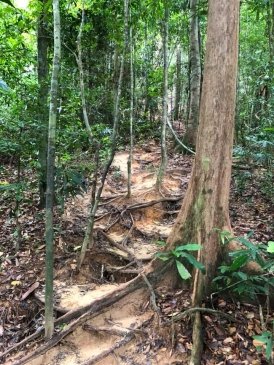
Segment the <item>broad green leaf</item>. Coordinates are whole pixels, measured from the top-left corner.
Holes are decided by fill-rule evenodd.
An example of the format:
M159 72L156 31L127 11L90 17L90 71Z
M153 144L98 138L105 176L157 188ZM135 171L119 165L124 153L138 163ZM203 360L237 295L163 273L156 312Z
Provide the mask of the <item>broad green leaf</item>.
M274 253L274 241L269 241L268 243L267 252L272 253Z
M196 268L200 270L201 270L201 272L205 274L205 266L200 262L196 260L194 256L185 252L182 252L181 255L182 256L186 258L189 262L191 264Z
M232 271L236 271L237 270L247 263L248 260L248 256L246 255L240 255L242 256L238 256L233 262L230 267L231 272Z
M176 264L177 268L179 274L183 280L186 280L191 277L191 275L187 269L185 267L180 261L176 260Z
M266 331L259 335L253 336L254 340L259 341L257 342L254 341L253 344L257 347L261 347L262 345L266 345L266 359L269 360L271 359L273 342L273 337L271 332L267 331Z
M202 246L198 244L192 243L188 244L182 245L181 246L177 246L175 250L178 251L197 251L203 248L202 247Z
M237 241L241 243L253 252L257 252L258 251L258 247L243 237L239 237L238 239L237 237Z

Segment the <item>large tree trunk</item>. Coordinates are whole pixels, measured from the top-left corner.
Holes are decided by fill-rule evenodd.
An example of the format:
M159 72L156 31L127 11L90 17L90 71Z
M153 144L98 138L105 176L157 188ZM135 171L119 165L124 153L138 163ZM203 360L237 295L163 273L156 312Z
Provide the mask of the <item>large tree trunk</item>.
M214 276L221 249L216 229L230 229L229 210L229 196L231 172L236 90L238 52L238 36L239 0L209 0L209 8L205 65L204 78L202 92L200 114L200 122L198 131L195 160L191 178L181 210L168 240L168 249L183 243L194 242L201 244L203 248L200 253L200 259L206 267L206 275L196 271L193 284L194 288L194 305L199 304L210 286L211 281Z
M46 182L47 154L48 119L48 104L47 100L48 96L48 55L49 37L48 32L46 2L45 0L41 0L41 5L42 9L38 19L37 32L37 50L38 54L37 61L37 66L38 82L39 86L38 91L38 108L39 130L40 128L38 144L39 152L38 158L39 162L39 204L41 208L44 208L45 204Z
M190 0L190 30L189 41L190 45L189 54L190 71L189 74L190 79L189 86L190 84L189 106L188 121L186 134L184 139L190 145L194 146L196 142L196 138L199 120L200 97L201 83L201 63L199 31L199 19L197 11L199 0Z
M58 82L58 78L60 66L61 50L60 27L60 21L59 0L53 0L54 33L54 52L52 74L51 82L50 99L48 143L47 168L47 182L46 205L46 277L45 300L45 336L47 339L51 338L53 331L53 271L53 245L54 241L53 222L53 210L54 188L55 153L56 135L57 102Z

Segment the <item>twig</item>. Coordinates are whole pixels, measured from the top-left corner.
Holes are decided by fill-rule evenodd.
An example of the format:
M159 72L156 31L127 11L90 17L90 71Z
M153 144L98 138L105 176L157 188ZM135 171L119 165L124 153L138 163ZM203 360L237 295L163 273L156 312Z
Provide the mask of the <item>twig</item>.
M106 233L110 228L111 228L117 223L118 223L120 219L120 214L116 220L115 220L105 228Z
M103 214L100 216L94 219L96 220L93 221L98 221L110 214L112 213L110 212L106 212L108 213Z
M106 202L102 203L101 203L98 205L99 207L110 204L114 201L118 200L120 198L126 196L123 194L119 194L119 195L107 197L101 197L101 201L103 198L103 200L107 200ZM108 200L109 198L111 200Z
M156 298L155 293L152 286L144 273L142 273L140 274L148 287L150 292L151 303L155 312L159 314L159 308L157 306L156 302Z

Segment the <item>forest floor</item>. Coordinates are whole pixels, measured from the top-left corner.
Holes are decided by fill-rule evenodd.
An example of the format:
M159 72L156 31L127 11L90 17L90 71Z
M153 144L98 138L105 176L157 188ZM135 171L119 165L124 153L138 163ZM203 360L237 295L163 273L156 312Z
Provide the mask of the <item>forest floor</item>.
M190 293L184 288L173 289L163 282L153 289L144 276L145 285L94 314L90 313L80 321L74 320L73 329L55 343L41 351L45 343L41 335L18 347L19 342L34 333L41 331L43 320L45 247L43 236L43 213L34 206L30 195L30 201L23 204L20 222L23 240L18 252L14 254L15 229L10 202L1 201L0 257L1 261L0 282L1 297L0 320L0 346L2 363L8 364L55 365L94 364L108 365L121 364L141 365L187 364L191 348L191 320L187 317L176 322L172 320L176 315L190 307ZM169 153L169 162L161 193L156 192L155 187L157 169L160 159L160 148L151 140L144 145L135 148L134 154L131 198L126 198L128 152L122 151L117 153L105 186L99 208L97 212L93 246L88 252L80 272L76 272L77 259L84 234L90 200L90 191L69 200L62 217L56 218L56 239L54 284L56 317L60 317L99 300L109 293L114 293L139 274L143 266L150 262L168 236L181 205L191 173L192 158L173 151ZM207 313L203 316L204 330L204 351L202 364L266 364L265 356L256 350L252 336L262 333L262 325L258 305L233 301L230 295L223 292L204 305L235 317L235 322L222 316L215 316ZM259 171L252 171L252 179L244 187L232 181L230 212L234 234L239 237L253 230L252 239L257 242L266 242L273 238L273 206L259 190L256 180ZM56 336L70 326L56 325ZM24 357L36 350L38 355L34 359ZM269 319L273 318L274 313L269 313ZM0 179L8 179L3 175Z

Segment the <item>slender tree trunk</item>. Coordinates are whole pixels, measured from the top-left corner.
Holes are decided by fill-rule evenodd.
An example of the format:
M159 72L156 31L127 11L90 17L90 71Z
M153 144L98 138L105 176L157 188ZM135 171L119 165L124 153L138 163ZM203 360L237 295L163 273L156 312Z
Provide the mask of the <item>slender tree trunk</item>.
M37 34L37 41L38 63L37 68L39 89L38 90L38 119L40 124L39 129L39 136L38 143L39 153L38 157L39 165L39 204L41 208L45 207L46 182L47 166L47 147L48 125L48 104L47 100L48 96L48 50L49 44L47 20L46 0L40 0L42 9L38 19Z
M189 144L195 146L199 119L200 98L201 82L201 60L200 51L199 28L199 19L197 11L199 0L190 0L190 49L189 53L190 67L190 74L189 72L190 82L189 111L188 118L187 129L185 137L185 141Z
M61 53L60 24L60 19L59 0L53 0L54 35L54 52L52 74L51 82L50 99L49 121L48 134L48 144L47 167L47 181L46 204L46 278L45 301L45 337L48 339L52 337L54 328L53 323L53 262L54 258L53 249L54 243L53 220L54 183L55 157L56 129L57 107L58 79L60 64Z
M163 36L163 100L163 110L161 130L161 160L160 165L157 176L156 187L159 190L161 186L165 172L167 164L167 157L166 136L166 132L168 113L168 29L169 7L168 0L164 0L164 13Z
M200 122L198 130L195 161L190 182L178 217L168 240L168 250L182 243L195 242L201 244L203 249L199 252L198 259L205 264L206 272L205 276L199 271L194 271L193 284L193 306L199 306L205 294L209 292L211 281L214 277L221 251L217 229L222 229L230 230L229 209L229 196L231 173L235 107L238 53L239 0L209 0L209 8L204 77L201 100L200 115ZM201 344L201 335L193 333L193 352L190 364L197 365L201 363L198 355ZM196 315L194 328L199 328L200 318Z
M134 107L134 78L133 57L133 41L132 28L132 24L130 24L129 39L130 64L130 147L128 160L127 164L128 168L128 197L131 197L131 185L132 171L133 149L133 129ZM130 9L130 13L131 15L131 11ZM131 18L130 16L130 20L131 22Z
M84 71L82 59L82 36L85 19L85 11L84 7L85 5L85 1L83 0L82 3L82 11L81 22L78 35L77 38L77 47L78 55L76 58L78 66L79 71L80 85L81 98L83 115L85 126L89 136L90 143L92 142L93 136L91 129L87 110L87 106L85 94L85 88Z
M176 61L176 75L175 94L174 113L174 119L176 122L179 118L181 101L181 90L182 86L181 77L181 70L182 66L181 59L181 46L179 45L177 46Z
M269 68L270 84L269 91L270 95L268 96L272 97L273 96L273 92L271 92L274 79L274 0L269 0L267 15L268 19L267 18L268 29L269 49Z

